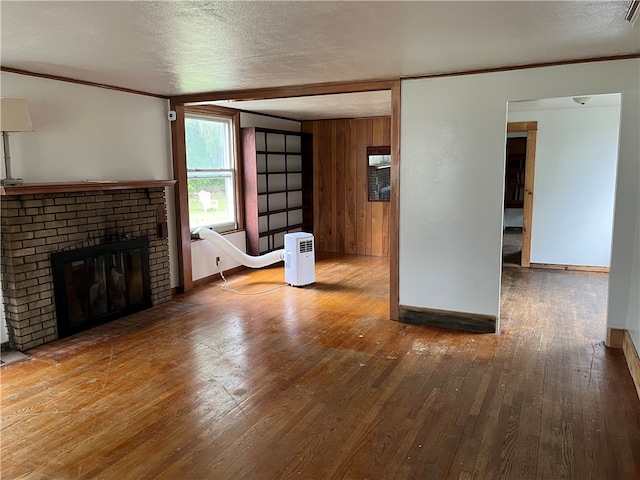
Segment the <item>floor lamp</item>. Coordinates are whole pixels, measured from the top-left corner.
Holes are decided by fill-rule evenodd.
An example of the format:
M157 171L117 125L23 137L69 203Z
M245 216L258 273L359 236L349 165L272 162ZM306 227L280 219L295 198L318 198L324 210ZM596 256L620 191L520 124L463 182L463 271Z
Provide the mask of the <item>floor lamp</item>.
M34 130L27 107L27 103L25 99L13 98L0 98L0 111L1 115L0 122L0 129L2 133L4 153L5 174L5 178L0 181L1 184L6 186L15 185L20 185L24 182L19 178L12 178L11 173L9 137L9 132L26 132Z

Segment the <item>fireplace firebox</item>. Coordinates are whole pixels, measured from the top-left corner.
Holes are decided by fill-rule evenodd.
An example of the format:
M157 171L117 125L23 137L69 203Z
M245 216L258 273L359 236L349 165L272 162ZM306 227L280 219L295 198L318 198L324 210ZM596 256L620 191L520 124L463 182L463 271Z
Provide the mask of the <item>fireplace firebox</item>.
M150 287L148 240L144 237L74 250L52 253L51 258L58 336L62 338L148 308L152 305Z

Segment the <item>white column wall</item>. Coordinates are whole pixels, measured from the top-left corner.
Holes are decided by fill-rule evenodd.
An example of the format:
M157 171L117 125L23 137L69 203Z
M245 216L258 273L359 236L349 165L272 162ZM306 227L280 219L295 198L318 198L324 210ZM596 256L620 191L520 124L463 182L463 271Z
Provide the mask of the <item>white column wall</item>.
M640 194L639 143L640 115L638 91L640 83L640 60L633 59L454 77L403 81L401 104L400 220L400 304L408 306L499 316L501 259L502 205L504 174L507 103L511 101L593 94L622 93L621 129L608 317L609 326L629 329L640 346L637 292L631 292L640 270L633 261L638 239L636 235Z
M636 348L640 353L640 255L639 250L640 234L638 230L640 226L640 141L638 133L640 129L640 59L635 65L635 89L623 91L622 102L618 171L615 206L611 269L609 281L608 312L608 326L614 328L626 328L630 333Z
M640 352L640 264L640 214L636 226L634 257L632 263L632 273L630 283L630 294L626 328L629 331L637 351Z
M402 82L401 109L400 218L400 305L489 315L498 315L503 199L506 114L506 103L498 92L491 88L492 82L487 76L452 78L448 81L420 80ZM498 143L486 139L500 139Z
M640 352L640 264L640 214L636 226L635 240L634 247L634 254L632 264L632 273L630 281L630 290L629 303L626 328L629 332L636 348L636 351Z
M610 263L620 117L620 106L600 107L587 106L578 108L513 112L508 115L508 122L538 121L536 149L531 254L531 263L608 267Z

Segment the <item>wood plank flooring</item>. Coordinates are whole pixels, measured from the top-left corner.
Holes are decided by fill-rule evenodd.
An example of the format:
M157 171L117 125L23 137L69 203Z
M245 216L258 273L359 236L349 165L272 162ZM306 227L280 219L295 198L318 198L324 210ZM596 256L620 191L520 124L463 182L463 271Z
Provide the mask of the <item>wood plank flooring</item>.
M30 359L1 367L2 463L2 479L315 479L636 479L640 478L640 404L620 350L604 348L607 275L593 273L504 269L502 334L468 334L388 321L388 259L360 256L318 255L316 284L303 288L284 287L259 296L241 296L220 290L220 285L204 285L170 303L28 352ZM283 282L282 267L239 273L231 287L246 293L265 290Z

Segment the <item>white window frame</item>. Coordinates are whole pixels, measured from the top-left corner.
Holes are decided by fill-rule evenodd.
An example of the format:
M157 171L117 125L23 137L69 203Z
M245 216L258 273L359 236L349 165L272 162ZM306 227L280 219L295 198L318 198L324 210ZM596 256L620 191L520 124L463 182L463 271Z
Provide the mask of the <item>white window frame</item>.
M236 156L236 148L235 143L236 135L233 118L222 116L185 113L185 123L189 119L208 121L226 124L228 133L227 142L227 150L228 168L220 169L191 169L188 165L188 148L185 137L185 155L187 178L187 185L190 178L225 178L225 190L227 194L227 209L232 205L233 211L233 219L229 221L210 224L197 225L193 225L189 222L190 230L199 227L206 227L221 233L236 230L239 226L238 197L241 193L238 187L238 162ZM188 202L197 201L190 197L188 197Z

